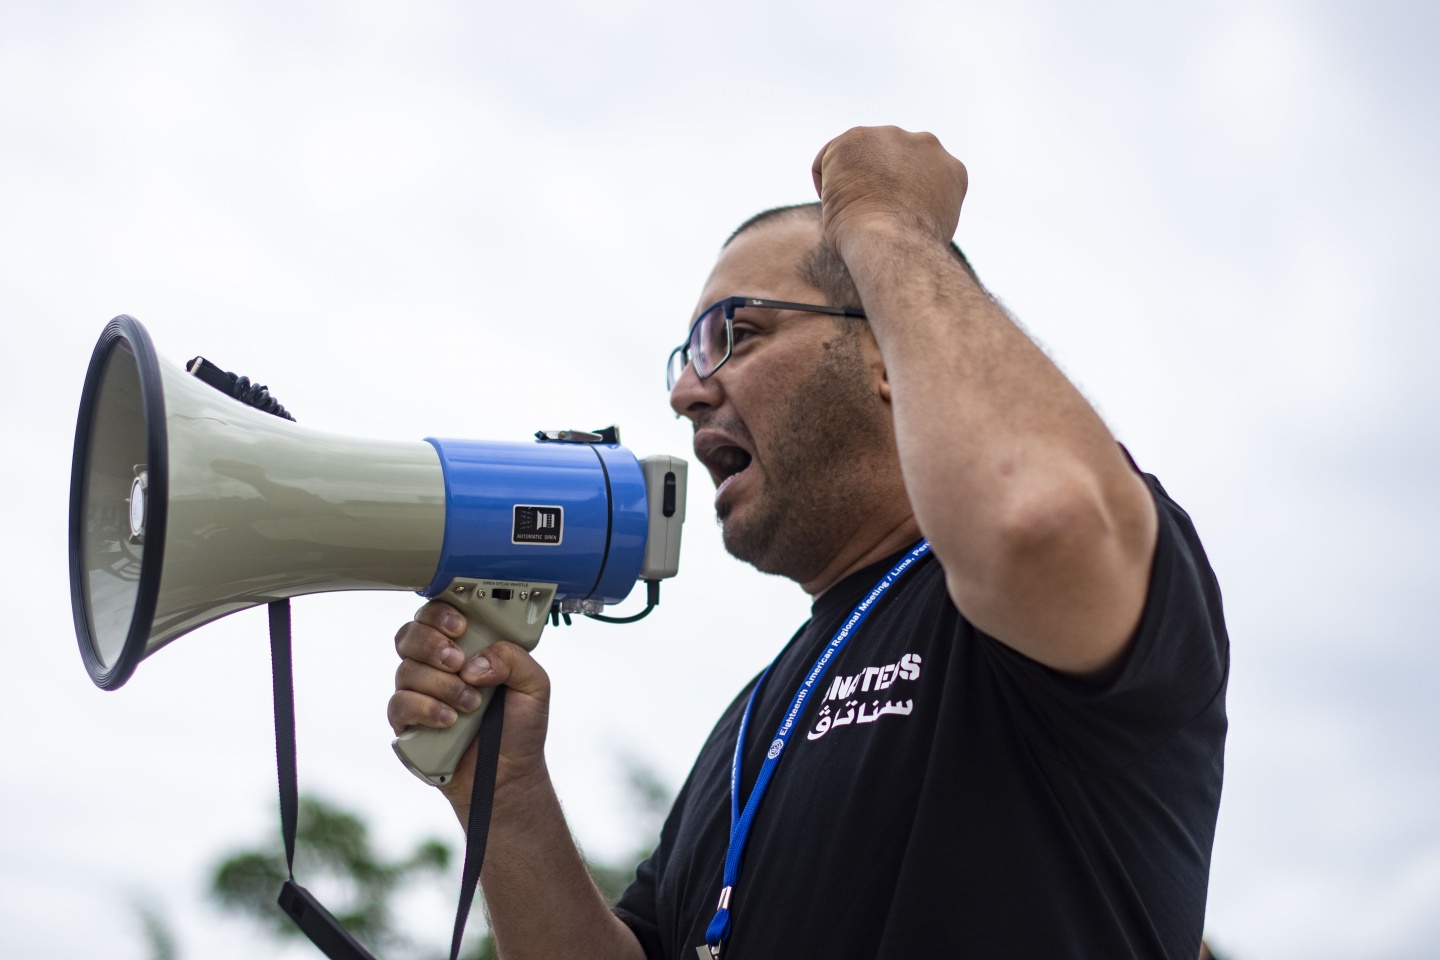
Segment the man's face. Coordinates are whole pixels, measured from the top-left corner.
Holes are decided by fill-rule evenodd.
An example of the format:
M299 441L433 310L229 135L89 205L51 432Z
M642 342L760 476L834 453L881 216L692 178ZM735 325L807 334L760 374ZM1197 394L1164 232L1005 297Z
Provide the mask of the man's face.
M821 314L742 308L735 313L733 354L721 369L702 382L688 366L670 394L672 407L693 422L696 454L717 484L715 504L727 551L762 570L805 583L823 570L853 530L857 515L875 495L877 473L896 460L887 404L880 398L880 357L866 328ZM763 224L736 237L722 254L703 291L694 314L726 296L744 296L823 305L825 295L799 278L797 266L820 238L818 223L806 217Z

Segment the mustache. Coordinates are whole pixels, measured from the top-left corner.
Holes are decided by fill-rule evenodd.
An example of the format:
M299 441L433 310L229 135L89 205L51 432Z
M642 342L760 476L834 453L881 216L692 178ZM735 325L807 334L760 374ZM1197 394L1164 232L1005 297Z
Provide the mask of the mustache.
M752 451L755 447L754 439L745 424L737 418L714 411L703 411L692 416L692 436L703 429L714 429L746 444Z

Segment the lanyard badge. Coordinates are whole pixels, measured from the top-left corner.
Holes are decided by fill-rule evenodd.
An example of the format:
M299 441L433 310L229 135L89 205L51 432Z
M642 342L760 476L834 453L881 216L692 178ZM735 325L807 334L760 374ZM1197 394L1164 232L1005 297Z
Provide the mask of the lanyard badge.
M706 946L696 947L699 960L718 960L723 945L730 937L732 928L730 906L734 889L738 882L742 857L756 813L790 738L805 708L829 667L889 588L931 550L929 541L922 538L867 594L845 620L821 653L797 690L774 736L750 794L742 810L740 805L741 765L748 724L758 695L775 663L768 666L753 689L742 718L732 763L731 790L731 833L725 859L722 886L715 916L706 931Z

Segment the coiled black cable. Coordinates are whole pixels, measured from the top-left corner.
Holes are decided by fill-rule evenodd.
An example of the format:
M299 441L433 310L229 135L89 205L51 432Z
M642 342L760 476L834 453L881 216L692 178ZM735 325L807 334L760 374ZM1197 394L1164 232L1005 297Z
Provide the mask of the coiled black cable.
M269 394L267 386L250 381L249 377L237 376L231 390L232 396L241 401L264 412L284 418L293 422L294 418L274 397Z
M186 366L187 372L233 398L262 411L294 422L295 418L271 395L265 385L252 382L248 377L225 371L204 358L196 356Z

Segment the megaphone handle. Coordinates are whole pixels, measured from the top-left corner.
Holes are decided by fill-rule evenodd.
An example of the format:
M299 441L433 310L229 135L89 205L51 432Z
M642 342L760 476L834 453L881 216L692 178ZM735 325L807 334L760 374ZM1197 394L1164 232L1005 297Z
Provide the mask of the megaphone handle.
M417 725L409 727L393 744L396 753L412 772L437 786L448 783L462 754L473 739L493 696L493 688L480 689L481 705L471 713L460 713L455 723L449 728L439 729ZM472 620L467 630L457 642L464 652L467 660L502 637L486 626Z
M554 591L553 584L514 584L508 589L484 591L483 586L497 581L458 580L443 597L467 616L467 631L455 641L468 659L500 639L514 642L529 650L537 645ZM392 742L399 759L418 777L437 786L449 783L461 756L474 738L493 696L493 689L480 689L481 705L470 713L461 713L451 727L442 729L413 725ZM468 587L463 593L453 592L456 584ZM501 592L506 599L496 599L496 592Z

